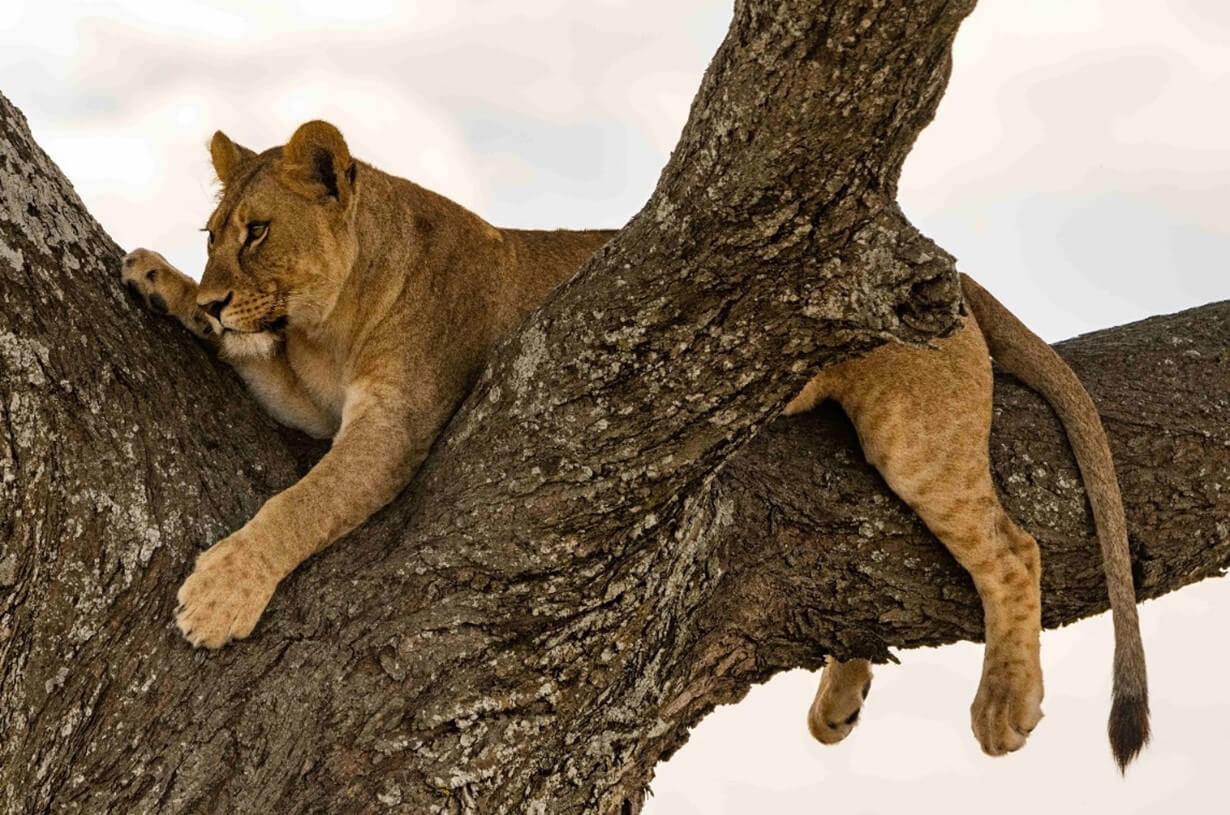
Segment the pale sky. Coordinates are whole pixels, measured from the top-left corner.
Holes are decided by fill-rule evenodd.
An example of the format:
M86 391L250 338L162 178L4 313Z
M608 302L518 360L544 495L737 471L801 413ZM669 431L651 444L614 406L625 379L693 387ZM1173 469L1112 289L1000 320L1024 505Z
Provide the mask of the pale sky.
M204 145L216 128L256 150L283 142L301 121L322 116L339 125L356 155L452 197L500 226L620 226L645 202L676 139L702 72L727 26L730 4L697 0L344 0L254 3L157 0L28 3L0 1L0 89L27 114L36 138L65 171L95 216L123 246L156 248L194 276L204 261L202 225L211 207L213 179ZM908 215L1042 335L1052 339L1230 297L1230 5L1220 0L983 0L959 35L949 92L904 169L901 200ZM780 676L702 722L687 745L657 771L648 815L793 815L835 808L845 813L1128 813L1225 811L1223 780L1230 758L1230 688L1223 630L1230 619L1230 587L1224 579L1193 586L1141 608L1153 706L1154 742L1121 780L1105 743L1112 635L1106 615L1043 636L1047 715L1021 752L998 760L982 756L968 728L968 708L979 678L980 645L898 653L902 665L881 667L861 722L846 743L826 748L811 741L803 722L817 678L799 670Z

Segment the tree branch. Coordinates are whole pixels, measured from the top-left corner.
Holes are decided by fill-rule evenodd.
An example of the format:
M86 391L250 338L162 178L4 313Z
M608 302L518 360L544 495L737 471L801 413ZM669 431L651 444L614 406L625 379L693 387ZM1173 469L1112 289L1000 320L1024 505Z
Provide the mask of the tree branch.
M663 740L666 752L680 746L689 726L716 704L732 702L779 670L820 667L824 654L892 660L889 650L982 639L981 605L969 578L863 459L853 430L838 408L829 407L808 415L777 420L721 471L714 500L725 502L733 519L717 549L721 580L692 617L708 624L673 652L671 713L677 716L679 741ZM1105 420L1124 493L1139 598L1155 597L1204 578L1223 574L1230 564L1230 356L1230 301L1082 336L1056 346L1093 393ZM1061 426L1042 399L1002 373L997 377L991 461L1006 509L1039 539L1043 557L1044 625L1052 629L1107 609L1105 579L1083 488Z

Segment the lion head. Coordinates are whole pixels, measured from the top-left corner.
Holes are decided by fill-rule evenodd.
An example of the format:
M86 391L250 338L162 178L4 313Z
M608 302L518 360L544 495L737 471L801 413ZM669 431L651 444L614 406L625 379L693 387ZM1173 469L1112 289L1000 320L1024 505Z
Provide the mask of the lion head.
M355 219L357 192L356 166L339 131L329 123L314 120L299 127L286 145L257 153L236 144L220 131L211 138L210 153L222 189L218 204L207 223L208 259L198 291L197 304L219 322L233 347L269 348L287 327L298 326L309 330L329 316L358 253Z

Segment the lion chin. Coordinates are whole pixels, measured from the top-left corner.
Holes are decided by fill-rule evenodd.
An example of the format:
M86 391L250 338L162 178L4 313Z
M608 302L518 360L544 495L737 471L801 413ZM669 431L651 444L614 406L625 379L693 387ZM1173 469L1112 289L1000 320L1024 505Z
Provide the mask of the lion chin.
M231 361L272 357L277 350L283 339L282 335L276 331L244 332L229 330L222 335L219 347L220 354L226 359Z

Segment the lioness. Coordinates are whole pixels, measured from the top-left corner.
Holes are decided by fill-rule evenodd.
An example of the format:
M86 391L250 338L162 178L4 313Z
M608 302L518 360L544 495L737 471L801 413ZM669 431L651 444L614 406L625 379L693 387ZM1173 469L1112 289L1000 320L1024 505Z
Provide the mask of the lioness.
M269 499L248 523L201 554L178 594L177 624L192 645L213 648L250 634L279 582L310 556L359 524L403 489L477 374L488 349L614 233L498 229L442 196L353 160L339 130L324 121L302 124L286 145L256 154L217 132L209 149L223 192L208 222L209 257L199 286L155 252L138 248L124 259L121 279L157 311L167 313L217 349L276 420L318 437L333 437L332 448L301 481ZM838 400L857 427L867 458L971 574L984 606L987 644L982 679L971 709L973 730L986 753L999 754L1018 749L1041 717L1039 550L1035 541L1003 512L992 484L988 456L992 378L988 354L1048 398L1065 423L1084 477L1104 554L1116 636L1111 742L1121 767L1141 748L1148 734L1145 668L1136 615L1123 511L1106 437L1091 399L1059 357L972 280L962 278L967 313L962 329L926 349L891 344L822 371L786 407L787 414L804 411L825 399ZM868 662L829 662L808 718L812 733L825 744L841 740L853 727L870 679Z

